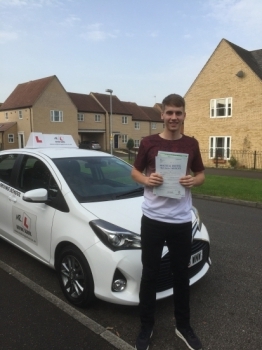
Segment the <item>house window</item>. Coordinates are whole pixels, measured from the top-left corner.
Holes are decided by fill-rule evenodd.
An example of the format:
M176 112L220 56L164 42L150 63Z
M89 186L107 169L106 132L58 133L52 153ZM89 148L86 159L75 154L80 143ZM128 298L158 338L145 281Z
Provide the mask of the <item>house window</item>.
M23 117L22 110L19 110L18 113L19 119L23 119Z
M101 122L101 115L99 114L95 114L95 122Z
M80 113L77 114L78 122L83 122L84 120L84 114L78 114Z
M50 112L50 116L51 122L63 122L63 113L62 111L52 110Z
M140 140L134 140L134 146L135 148L139 148L140 142Z
M226 159L230 159L231 147L231 137L227 136L223 137L219 136L211 136L209 140L209 148L210 152L209 157L212 158Z
M8 134L8 142L10 143L14 143L14 134Z
M128 122L128 117L126 116L122 116L122 124L127 124Z
M140 123L139 122L135 122L135 129L138 130L140 129Z
M151 124L151 129L156 129L156 123L154 122L152 123Z
M8 119L8 112L6 112L5 115L5 119Z
M210 117L212 118L231 117L232 115L232 98L222 98L218 99L211 99L210 102Z
M127 143L128 139L128 135L122 135L122 141L123 143Z

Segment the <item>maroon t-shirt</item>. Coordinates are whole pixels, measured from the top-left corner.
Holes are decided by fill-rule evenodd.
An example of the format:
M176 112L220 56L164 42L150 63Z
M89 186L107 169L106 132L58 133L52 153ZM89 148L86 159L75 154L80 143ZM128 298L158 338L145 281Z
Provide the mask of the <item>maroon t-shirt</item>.
M189 155L188 159L187 174L189 174L190 170L195 173L196 172L200 172L204 170L204 166L202 160L199 148L198 141L194 138L184 135L180 139L176 140L167 140L160 137L159 134L155 134L146 137L142 139L134 165L136 169L142 172L145 170L147 177L153 172L155 172L155 158L159 151L185 153Z

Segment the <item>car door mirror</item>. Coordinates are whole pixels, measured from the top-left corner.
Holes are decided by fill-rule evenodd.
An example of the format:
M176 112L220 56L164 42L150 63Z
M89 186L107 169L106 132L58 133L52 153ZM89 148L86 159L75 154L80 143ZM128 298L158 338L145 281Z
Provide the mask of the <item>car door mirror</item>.
M48 195L47 190L43 188L41 188L32 190L26 192L22 198L23 200L27 202L38 203L46 203L48 199Z

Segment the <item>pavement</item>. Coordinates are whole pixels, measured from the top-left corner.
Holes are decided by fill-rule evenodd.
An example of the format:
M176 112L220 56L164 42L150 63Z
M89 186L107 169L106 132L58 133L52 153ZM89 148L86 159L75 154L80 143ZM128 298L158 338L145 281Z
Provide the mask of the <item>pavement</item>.
M205 174L212 175L226 176L241 177L245 178L262 179L262 170L242 169L222 168L218 168L220 167L216 168L206 168L205 170Z
M0 278L1 282L0 293L0 349L8 350L33 349L42 350L59 349L112 350L116 349L125 350L131 350L134 348L125 342L107 329L98 324L67 303L64 302L12 268L4 263L0 261ZM204 173L214 175L244 177L249 178L262 179L262 171L242 170L215 168L207 168ZM233 200L217 197L198 195L194 195L194 197L243 205L254 206L262 209L262 203L256 203L244 201Z

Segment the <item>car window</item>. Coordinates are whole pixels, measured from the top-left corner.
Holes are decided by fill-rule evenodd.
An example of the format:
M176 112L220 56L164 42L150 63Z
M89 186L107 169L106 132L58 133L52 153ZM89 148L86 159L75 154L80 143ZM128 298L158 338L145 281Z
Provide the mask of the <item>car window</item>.
M123 161L115 157L100 157L83 157L75 158L53 159L54 163L56 164L78 201L83 202L110 200L118 199L120 194L128 192L128 193L141 188L141 185L133 181L131 177L131 166ZM134 194L133 196L139 195L138 193Z
M5 182L3 183L10 184L11 174L13 167L18 155L12 154L3 155L0 155L0 181Z
M42 161L35 157L29 156L25 156L22 163L20 172L18 180L18 185L20 190L24 192L35 189L40 188L44 188L48 190L48 197L55 198L58 192L58 187L51 173L47 167Z

